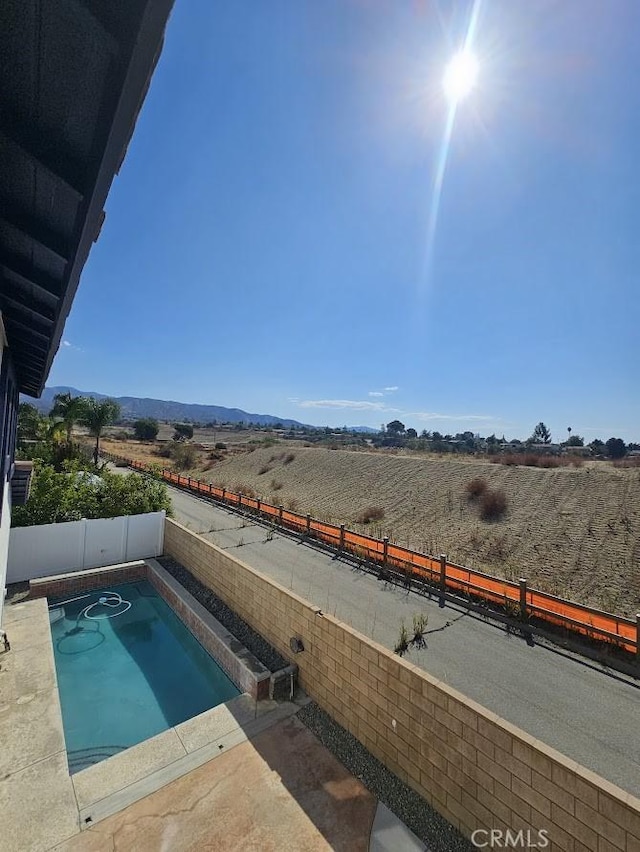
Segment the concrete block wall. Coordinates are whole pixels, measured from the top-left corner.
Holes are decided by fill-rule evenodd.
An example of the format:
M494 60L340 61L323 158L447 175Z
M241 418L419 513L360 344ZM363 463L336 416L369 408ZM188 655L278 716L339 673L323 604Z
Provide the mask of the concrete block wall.
M404 660L173 521L166 520L165 552L181 563L288 658L290 637L301 637L305 650L295 656L302 687L337 721L361 741L384 764L419 793L469 838L475 831L505 830L529 832L529 844L573 852L586 848L595 852L640 852L640 802ZM484 843L487 835L476 835Z

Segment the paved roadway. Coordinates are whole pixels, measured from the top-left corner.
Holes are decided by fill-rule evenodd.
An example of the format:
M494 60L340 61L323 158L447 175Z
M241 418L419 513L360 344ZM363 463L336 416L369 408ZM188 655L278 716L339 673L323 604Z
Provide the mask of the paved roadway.
M386 647L394 647L403 618L409 628L415 612L429 615L425 650L409 652L406 658L426 671L581 764L640 798L640 682L542 642L529 645L523 639L507 634L503 628L448 603L440 609L438 601L388 585L321 550L284 534L267 535L267 528L185 492L170 487L175 519L192 530Z
M441 609L437 601L390 586L336 558L288 536L275 533L270 541L265 527L177 489L170 489L176 520L302 596L387 647L394 647L403 618L410 628L413 613L423 612L429 615L425 650L409 652L407 659L504 718L640 798L640 683L545 644L530 645L499 627L449 604Z

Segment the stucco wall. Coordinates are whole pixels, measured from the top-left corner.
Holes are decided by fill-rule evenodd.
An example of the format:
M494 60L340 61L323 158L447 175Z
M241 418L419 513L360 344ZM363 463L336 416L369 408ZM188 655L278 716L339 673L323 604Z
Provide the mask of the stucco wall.
M10 516L11 508L10 503L9 484L5 482L5 486L2 490L2 504L0 518L0 628L2 625L6 582L8 549L9 544ZM6 344L1 312L0 315L0 369L1 369L5 346ZM0 460L0 476L2 469L1 458ZM0 448L2 445L2 440L0 435ZM2 421L0 416L0 429L2 425ZM2 407L0 404L0 412Z
M8 553L11 518L10 489L7 482L2 498L2 510L0 520L0 627L2 626L2 622L6 584Z

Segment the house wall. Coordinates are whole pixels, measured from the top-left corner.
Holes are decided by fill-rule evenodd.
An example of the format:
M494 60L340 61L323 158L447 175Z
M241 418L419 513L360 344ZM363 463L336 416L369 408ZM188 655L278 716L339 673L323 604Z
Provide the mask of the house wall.
M165 552L181 563L289 659L289 638L301 637L305 650L295 655L301 686L340 724L361 741L369 751L470 838L476 830L531 831L532 843L552 850L586 848L595 852L640 849L640 802L404 660L173 521L166 520ZM487 846L488 835L479 834L474 839Z
M10 493L10 489L6 483L2 495L2 504L0 518L0 629L2 626L2 621L6 591L6 579L11 517Z
M17 395L10 355L6 345L6 338L0 312L0 627L2 627L4 604L6 589L7 562L11 516L11 499L9 482L13 460L15 433L15 420L17 413Z

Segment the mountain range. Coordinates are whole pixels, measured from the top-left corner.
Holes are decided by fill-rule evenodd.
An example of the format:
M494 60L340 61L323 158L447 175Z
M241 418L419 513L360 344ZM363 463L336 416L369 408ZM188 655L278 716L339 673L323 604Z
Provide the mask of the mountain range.
M292 419L282 418L273 415L249 413L240 409L213 405L192 404L172 401L124 396L122 397L112 397L120 404L123 420L132 420L147 417L174 422L192 421L205 424L213 421L235 423L253 423L265 426L272 426L280 422L284 427L301 426L306 425ZM25 397L21 401L31 403L43 413L48 413L53 405L53 399L56 394L69 392L73 396L93 397L97 399L105 399L107 395L92 391L84 391L65 386L45 387L40 399Z

